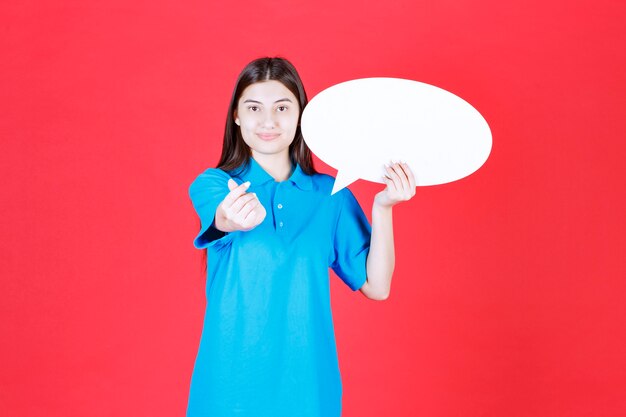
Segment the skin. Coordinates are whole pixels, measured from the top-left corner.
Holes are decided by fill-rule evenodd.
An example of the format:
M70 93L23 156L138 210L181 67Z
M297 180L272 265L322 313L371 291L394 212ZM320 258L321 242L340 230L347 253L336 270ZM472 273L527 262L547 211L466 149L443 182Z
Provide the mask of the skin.
M277 181L286 181L291 174L291 164L289 159L288 148L295 136L300 111L297 98L280 82L272 80L253 84L246 88L240 97L237 108L233 115L235 122L240 128L244 142L250 147L253 158ZM385 168L385 174L382 178L386 185L385 189L376 194L372 208L372 230L369 254L367 260L367 280L360 290L366 297L375 300L386 300L389 296L395 261L392 214L392 207L413 197L416 189L414 176L408 165L400 161L391 161ZM233 179L229 179L228 184L230 192L217 208L215 220L216 229L226 232L251 230L263 221L267 212L254 193L246 193L250 184L247 182L238 186Z

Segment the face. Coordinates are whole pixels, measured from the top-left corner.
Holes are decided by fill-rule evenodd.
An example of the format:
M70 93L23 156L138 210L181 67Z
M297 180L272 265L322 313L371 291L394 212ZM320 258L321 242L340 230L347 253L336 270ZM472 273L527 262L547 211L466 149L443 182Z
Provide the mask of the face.
M294 139L297 128L300 109L297 98L280 81L269 80L252 84L245 89L240 98L234 116L235 122L240 128L244 142L251 148L253 157L258 154L273 155L283 154L288 157L288 148Z

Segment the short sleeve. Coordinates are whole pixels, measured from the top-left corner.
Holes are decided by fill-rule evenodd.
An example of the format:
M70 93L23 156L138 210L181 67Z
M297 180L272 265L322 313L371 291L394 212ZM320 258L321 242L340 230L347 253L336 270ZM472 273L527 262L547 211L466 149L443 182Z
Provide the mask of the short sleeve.
M371 227L368 220L355 197L347 187L337 194L343 194L343 199L341 203L333 240L333 261L330 266L336 274L354 291L360 289L367 279L366 266L367 257L369 253L371 233Z
M189 188L189 195L193 206L201 222L201 230L195 238L193 243L196 248L201 249L209 247L226 238L229 234L216 229L214 225L214 220L217 207L229 192L228 183L228 179L231 178L227 173L219 169L213 168L209 168L198 176L191 184Z

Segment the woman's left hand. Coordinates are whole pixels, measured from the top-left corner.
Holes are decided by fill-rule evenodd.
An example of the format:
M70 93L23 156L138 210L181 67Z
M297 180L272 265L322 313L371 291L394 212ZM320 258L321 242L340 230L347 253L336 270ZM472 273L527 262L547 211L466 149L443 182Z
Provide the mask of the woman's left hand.
M374 204L383 207L390 207L402 201L406 201L410 199L415 195L416 189L415 179L412 172L407 164L403 162L397 162L385 167L386 175L383 176L383 180L387 186L384 190L375 195Z

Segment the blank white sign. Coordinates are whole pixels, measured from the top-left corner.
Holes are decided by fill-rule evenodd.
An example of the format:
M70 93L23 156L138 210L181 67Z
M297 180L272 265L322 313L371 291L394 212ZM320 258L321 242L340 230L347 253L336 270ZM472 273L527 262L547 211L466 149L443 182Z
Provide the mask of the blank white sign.
M468 176L482 166L489 156L492 144L491 132L486 121L476 109L459 97L443 89L417 81L394 78L365 78L344 82L330 87L316 95L307 105L302 115L301 127L305 142L320 159L338 170L332 194L360 178L374 182L382 183L383 165L391 161L401 160L407 162L414 174L418 186L436 185L451 182Z

